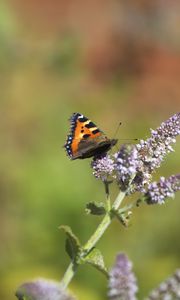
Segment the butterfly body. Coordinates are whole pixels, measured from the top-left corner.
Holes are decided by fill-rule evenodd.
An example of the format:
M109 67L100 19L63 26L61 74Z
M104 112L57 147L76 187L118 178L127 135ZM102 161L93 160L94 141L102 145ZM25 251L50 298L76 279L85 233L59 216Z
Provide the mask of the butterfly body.
M111 139L107 138L103 132L91 121L83 115L79 113L74 113L70 119L71 127L71 131L67 138L66 144L64 146L66 150L67 154L71 160L79 159L83 159L95 156L99 156L107 152L112 147L117 143L117 139Z

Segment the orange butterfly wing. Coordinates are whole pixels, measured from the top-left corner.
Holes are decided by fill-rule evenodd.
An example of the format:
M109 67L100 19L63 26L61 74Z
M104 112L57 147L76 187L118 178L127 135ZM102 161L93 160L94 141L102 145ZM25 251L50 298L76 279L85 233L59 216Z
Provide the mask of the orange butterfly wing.
M93 156L102 152L108 151L117 141L108 139L101 130L99 130L95 124L87 118L81 114L79 113L75 113L71 116L70 120L71 124L71 131L67 138L66 145L65 143L65 148L70 159L85 158Z

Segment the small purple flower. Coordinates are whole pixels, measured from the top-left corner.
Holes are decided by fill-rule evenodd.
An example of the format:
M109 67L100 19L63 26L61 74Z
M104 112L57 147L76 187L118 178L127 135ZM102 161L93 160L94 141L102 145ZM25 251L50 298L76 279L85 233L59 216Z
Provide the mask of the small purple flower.
M109 287L108 298L111 300L135 300L136 298L136 294L138 290L136 277L132 271L132 264L129 260L125 254L119 254L116 259L115 265L113 267L110 271L109 274Z
M100 180L105 181L107 180L109 176L114 177L114 166L115 168L114 160L109 157L111 156L107 155L106 155L99 158L94 158L91 164L91 165L93 169L93 175L97 178L102 179Z
M172 276L165 281L160 284L159 287L152 291L150 294L146 299L147 300L180 300L180 269L178 269Z
M166 198L169 197L174 197L176 192L180 190L180 174L176 175L173 175L168 178L161 177L159 182L153 182L149 184L147 191L145 195L145 198L148 204L162 204L164 203Z
M115 168L117 176L117 180L119 185L122 190L127 189L128 186L131 181L136 174L139 163L138 156L138 152L135 146L133 145L124 145L120 148L119 152L114 155L115 157Z

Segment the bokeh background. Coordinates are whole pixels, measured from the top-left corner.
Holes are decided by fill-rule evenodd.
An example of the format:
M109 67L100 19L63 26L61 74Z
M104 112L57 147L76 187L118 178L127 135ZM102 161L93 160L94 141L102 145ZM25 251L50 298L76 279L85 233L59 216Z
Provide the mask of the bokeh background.
M15 299L14 293L18 285L25 281L38 277L52 278L58 280L63 276L69 261L64 249L65 236L58 228L62 223L71 226L80 239L84 243L97 226L99 219L85 214L85 205L88 201L104 199L103 185L93 177L89 160L70 162L62 149L69 127L68 119L72 112L81 112L88 116L112 138L120 120L122 124L117 138L146 138L149 134L149 128L155 128L180 109L180 1L170 0L101 1L32 0L8 0L0 2L0 150L0 298L4 300ZM130 227L126 229L115 221L98 244L105 257L108 266L112 265L118 251L125 251L133 262L140 288L139 298L143 298L149 290L172 273L180 264L180 248L179 227L180 197L177 193L176 200L169 200L164 206L143 206L134 211ZM101 300L106 298L106 280L102 275L88 265L80 268L70 287L80 299L91 300ZM175 151L169 155L155 177L172 175L179 171L179 157L180 145L176 144ZM112 187L113 197L118 192L116 187Z

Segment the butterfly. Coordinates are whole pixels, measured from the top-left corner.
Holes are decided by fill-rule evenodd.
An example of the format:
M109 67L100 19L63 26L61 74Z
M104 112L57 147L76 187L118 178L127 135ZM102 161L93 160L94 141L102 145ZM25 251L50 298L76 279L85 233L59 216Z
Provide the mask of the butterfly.
M117 143L117 139L109 139L94 123L82 114L78 113L73 113L70 119L70 132L67 138L66 142L64 146L68 156L72 160L79 159L83 159L91 157L95 157L100 156L104 154L108 151Z

